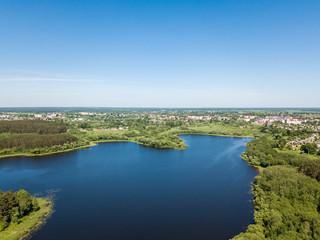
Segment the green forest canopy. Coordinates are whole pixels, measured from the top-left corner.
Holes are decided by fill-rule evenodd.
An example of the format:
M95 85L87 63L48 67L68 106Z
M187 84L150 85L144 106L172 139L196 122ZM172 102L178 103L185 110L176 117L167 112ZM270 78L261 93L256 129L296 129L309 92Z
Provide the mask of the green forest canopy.
M39 210L39 205L37 199L33 197L27 192L25 190L21 190L15 193L13 191L3 192L0 189L0 231L4 230L8 227L10 223L19 223L19 220L23 217L34 211Z
M236 236L233 240L249 240L272 239L320 239L320 216L319 211L320 185L316 180L297 172L295 168L288 166L272 166L264 169L261 175L256 177L255 181L252 187L254 195L254 205L255 211L254 218L255 224L249 226L247 232Z
M17 120L13 121L0 121L0 133L28 133L49 134L54 134L63 133L67 131L67 124L59 122L46 121L40 120Z

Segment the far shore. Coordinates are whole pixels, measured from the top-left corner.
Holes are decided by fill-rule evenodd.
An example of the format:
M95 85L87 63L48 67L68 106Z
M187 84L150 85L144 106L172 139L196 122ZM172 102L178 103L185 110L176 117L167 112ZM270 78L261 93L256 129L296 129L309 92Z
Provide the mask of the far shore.
M69 152L82 149L88 148L96 145L100 143L104 143L123 142L131 142L147 147L151 147L149 146L140 143L133 140L100 140L98 141L94 141L87 145L82 146L74 148L59 151L47 153L34 154L30 153L20 153L14 154L0 155L0 159L8 158L13 157L36 157L47 156L62 153ZM192 135L207 136L225 137L246 138L254 138L254 136L242 136L222 135L215 134L201 133L184 133L182 134L178 134L178 136ZM182 147L178 148L156 148L157 149L172 149L183 150L187 148L188 147L183 141L183 143ZM155 148L155 147L153 147L151 148Z

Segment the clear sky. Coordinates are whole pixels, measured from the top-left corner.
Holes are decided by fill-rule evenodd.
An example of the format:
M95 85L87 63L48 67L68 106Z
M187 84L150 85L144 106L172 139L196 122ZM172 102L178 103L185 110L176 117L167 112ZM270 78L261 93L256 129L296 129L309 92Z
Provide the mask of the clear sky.
M320 107L320 0L222 0L218 1L188 0L138 0L134 1L118 0L63 0L0 0L0 107L35 106L89 106L112 107Z

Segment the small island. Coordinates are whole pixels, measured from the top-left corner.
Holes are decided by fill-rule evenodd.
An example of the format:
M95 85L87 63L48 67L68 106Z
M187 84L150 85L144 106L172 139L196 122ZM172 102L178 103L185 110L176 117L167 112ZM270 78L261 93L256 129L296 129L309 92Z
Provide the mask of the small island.
M0 191L0 239L9 240L24 239L31 233L40 227L46 220L52 212L52 203L49 199L41 198L37 198L30 195L26 190L20 190L16 192L10 191L4 192Z

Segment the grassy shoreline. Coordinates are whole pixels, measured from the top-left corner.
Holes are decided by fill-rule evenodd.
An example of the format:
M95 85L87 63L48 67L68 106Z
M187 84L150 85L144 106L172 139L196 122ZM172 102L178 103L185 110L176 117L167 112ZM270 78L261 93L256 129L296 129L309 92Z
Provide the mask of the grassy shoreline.
M14 154L0 155L0 160L5 158L16 157L39 157L52 155L57 154L74 151L83 149L95 146L99 144L100 143L107 143L126 142L131 142L144 146L149 147L143 144L133 140L100 140L98 141L94 141L92 142L88 145L86 145L74 148L47 153L34 154L32 153L20 153Z
M49 199L41 198L37 198L39 203L40 209L37 211L33 212L26 216L22 218L20 223L18 225L17 223L11 224L7 227L4 231L0 232L0 239L7 240L22 240L26 239L42 226L47 220L51 215L53 212L53 208L52 203Z
M0 160L5 158L16 157L36 157L47 156L62 153L69 152L82 149L88 148L96 145L100 143L104 143L125 142L132 142L143 146L148 147L159 149L172 149L183 150L187 148L188 147L183 140L183 145L180 147L167 147L163 148L159 147L155 147L149 146L137 141L134 139L130 139L128 140L104 140L92 141L90 144L78 147L47 153L41 153L37 154L31 153L22 153L12 154L0 155ZM190 135L209 136L224 137L247 138L254 138L254 136L252 135L239 136L227 135L223 135L207 133L196 133L192 132L194 133L180 133L176 134L179 136Z
M14 154L0 155L0 160L5 158L16 157L36 157L47 156L62 153L69 152L77 150L79 150L87 148L98 145L100 143L107 143L126 142L130 142L135 143L146 147L150 147L152 146L145 145L137 141L133 140L98 140L100 141L95 141L88 145L86 145L74 148L47 153L34 154L32 153L20 153ZM174 149L183 150L187 147L183 148L165 148L168 149ZM157 149L161 149L163 148L159 148ZM151 147L154 148L156 147Z
M82 146L74 148L67 149L54 152L46 153L35 154L31 153L20 153L14 154L0 155L0 160L5 158L16 157L38 157L52 155L62 153L69 152L82 149L91 147L96 145L98 144L93 143L91 144Z

